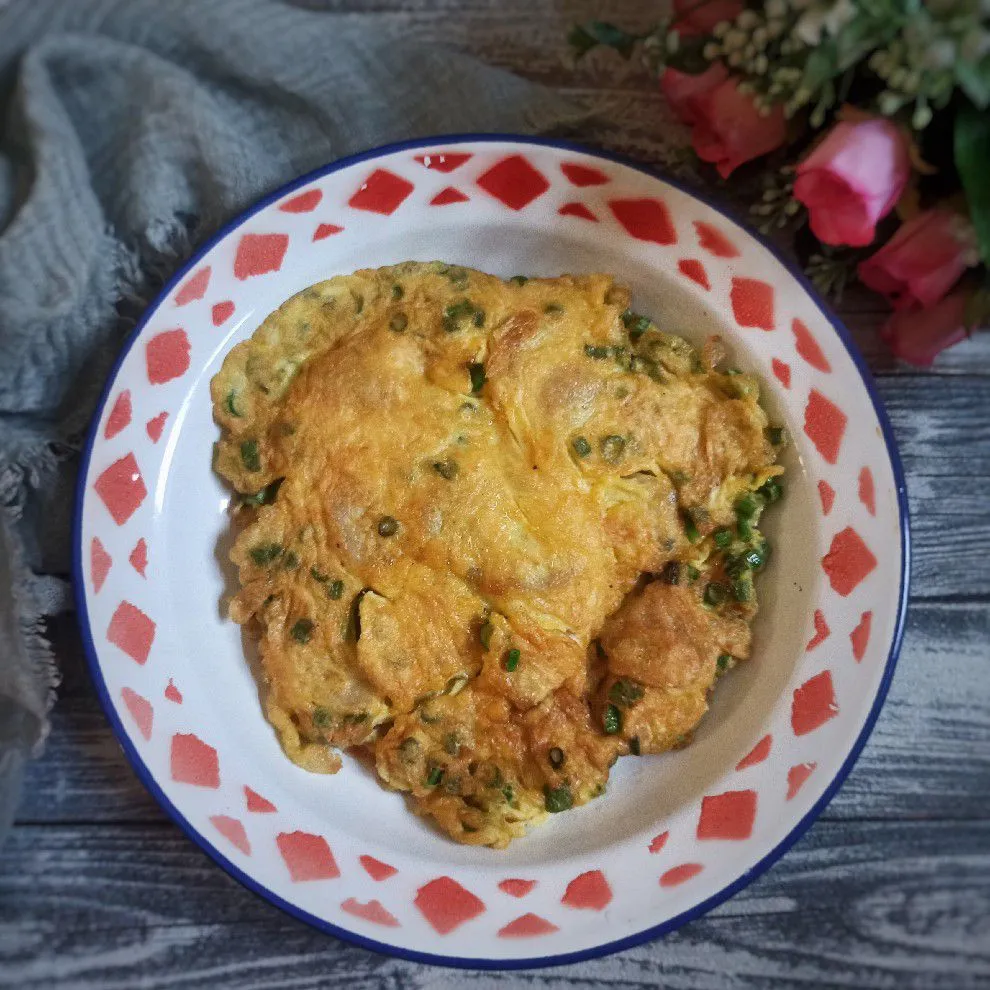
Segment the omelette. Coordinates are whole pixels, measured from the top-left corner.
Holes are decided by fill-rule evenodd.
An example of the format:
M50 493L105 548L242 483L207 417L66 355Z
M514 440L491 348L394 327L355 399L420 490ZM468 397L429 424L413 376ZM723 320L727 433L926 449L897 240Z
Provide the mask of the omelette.
M781 497L783 429L769 425L754 377L727 366L718 337L698 349L630 309L630 292L607 274L507 280L452 264L408 262L324 280L292 297L228 354L210 388L219 437L213 467L237 492L232 557L240 579L228 613L259 641L264 711L290 760L313 772L335 773L343 750L354 750L372 762L383 785L407 794L413 808L457 842L503 848L549 814L564 812L602 795L616 758L659 753L688 744L720 675L750 656L756 577L771 550L757 527L762 511Z

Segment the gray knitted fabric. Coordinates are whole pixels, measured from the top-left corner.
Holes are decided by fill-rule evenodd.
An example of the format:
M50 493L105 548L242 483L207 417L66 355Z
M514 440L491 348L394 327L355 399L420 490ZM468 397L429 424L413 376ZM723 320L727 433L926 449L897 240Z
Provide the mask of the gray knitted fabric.
M292 178L342 155L394 140L461 131L543 131L577 118L574 109L548 91L455 53L428 48L336 17L266 0L0 0L0 669L0 838L12 818L24 762L43 742L58 675L43 634L43 616L69 608L70 512L77 451L115 352L134 319L165 276L206 236L261 195Z

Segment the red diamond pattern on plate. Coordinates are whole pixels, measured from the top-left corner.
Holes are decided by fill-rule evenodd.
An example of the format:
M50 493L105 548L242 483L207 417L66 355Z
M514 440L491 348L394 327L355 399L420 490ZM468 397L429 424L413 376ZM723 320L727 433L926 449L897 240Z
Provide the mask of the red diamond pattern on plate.
M521 938L536 937L551 934L559 931L558 926L533 913L527 913L515 919L499 929L497 936L503 938Z
M324 837L300 831L290 833L279 833L276 839L280 852L294 882L314 881L328 879L335 879L341 875L331 848Z
M794 335L797 353L810 365L817 370L827 373L831 371L830 365L816 340L807 326L799 319L795 318L792 322L792 331Z
M121 691L122 700L130 713L139 731L145 740L150 740L153 726L153 707L148 700L128 687L124 687Z
M436 194L430 201L430 205L437 206L447 205L469 201L469 197L459 190L453 187L448 186Z
M550 188L550 184L542 174L533 167L524 156L516 154L503 159L490 168L476 180L478 186L513 210L520 210L541 196Z
M95 537L91 540L90 555L90 569L95 594L101 590L112 564L112 559L99 539Z
M460 167L472 157L472 153L433 152L428 154L415 156L415 160L426 168L444 173L449 173Z
M702 865L698 863L685 863L670 869L661 876L659 882L661 887L670 887L677 886L691 879L701 873L703 869Z
M653 854L659 853L666 845L669 838L669 831L664 832L659 834L652 839L648 848L650 853Z
M706 271L702 262L696 259L683 259L678 262L678 268L681 273L707 290L711 290L711 285Z
M771 752L772 744L772 735L768 734L762 738L744 758L737 764L735 769L738 771L757 765L765 761Z
M145 577L145 573L148 561L147 552L147 544L144 538L140 538L128 558L131 565L140 576Z
M666 205L660 200L652 198L642 199L622 199L609 201L609 206L618 221L630 235L636 239L661 245L671 245L677 243L677 234Z
M839 710L835 697L833 683L830 671L826 670L811 678L793 692L791 722L795 735L802 736L814 731L836 716Z
M141 504L148 493L133 454L129 453L106 468L93 484L95 490L107 508L116 524L123 526Z
M175 297L175 304L180 307L194 301L201 299L207 291L211 275L211 266L205 266L188 279L179 290Z
M277 812L276 806L268 800L249 787L245 786L244 789L247 811L254 813L273 813Z
M812 441L815 447L827 463L834 465L838 457L848 420L846 414L833 402L813 387L810 392L804 415L804 432Z
M573 908L601 911L610 903L613 897L612 891L604 875L601 870L592 870L579 875L570 882L561 900L563 904Z
M595 215L588 207L581 203L577 202L573 202L563 205L558 211L559 215L564 216L571 216L593 222L598 222L598 219Z
M341 903L341 909L350 914L372 923L390 927L399 927L399 922L378 900L373 899L363 904L351 896Z
M169 677L169 680L164 691L164 695L166 699L176 704L182 704L183 698L181 693L175 684L173 679Z
M358 858L362 866L371 878L376 881L383 881L393 876L398 872L396 868L369 855L362 855Z
M228 320L235 310L235 305L232 301L226 300L214 304L211 311L211 318L214 326L218 327Z
M168 412L161 412L146 423L146 432L153 443L157 443L160 438L163 431L164 425L168 417Z
M871 516L876 516L875 486L873 477L869 467L865 465L860 472L858 480L858 494L860 502L866 507Z
M815 632L806 645L806 652L814 649L830 635L830 629L821 610L816 608L813 617L813 621Z
M127 601L123 601L119 604L111 618L107 631L107 639L141 665L146 663L155 635L156 625L145 613Z
M351 208L383 215L391 215L413 191L414 187L409 181L384 169L376 169L365 181L352 196L348 203Z
M538 883L534 880L530 880L513 878L509 878L499 882L498 886L500 890L509 895L517 898L521 898L525 896L533 890Z
M822 506L823 514L827 516L830 512L834 503L835 491L827 481L821 480L818 483L818 490L820 499Z
M450 877L442 876L427 883L418 890L413 903L439 935L447 934L483 913L486 909L483 901Z
M578 187L585 187L606 184L609 180L607 175L597 168L575 163L564 162L560 167L562 172L571 184Z
M170 754L171 776L174 781L216 790L220 786L219 763L216 749L199 739L195 734L174 734L171 741Z
M775 376L780 381L784 388L789 389L791 384L791 370L790 365L774 357L771 363L772 370Z
M319 224L314 233L312 239L315 242L326 238L343 231L343 227L334 224L324 223Z
M845 598L877 567L877 560L858 533L851 527L846 527L833 538L828 554L822 559L822 565L834 590Z
M740 840L750 838L755 819L757 807L757 793L753 790L741 790L706 796L702 800L701 812L697 828L697 839Z
M714 226L703 221L695 221L694 226L698 236L699 245L714 256L721 258L731 258L739 256L740 252L732 242L720 231Z
M244 826L238 819L225 815L215 815L210 817L210 821L216 829L222 835L245 855L251 855L251 847Z
M189 369L191 344L184 329L174 329L157 334L149 340L146 346L146 363L149 382L154 385L166 383L183 375Z
M296 214L311 212L321 202L323 195L322 191L318 189L312 189L295 196L279 205L279 211Z
M788 788L786 796L786 800L790 800L795 797L803 785L817 767L817 763L807 763L792 766L788 772L787 778Z
M850 634L850 639L852 646L854 658L857 662L861 662L868 646L871 629L873 611L867 611L862 613L860 621L856 627Z
M288 234L244 234L238 244L233 269L235 277L240 280L262 275L280 270L289 244Z
M132 413L131 394L129 390L124 390L118 396L108 417L104 433L105 440L111 439L120 433L131 421Z
M742 327L749 327L772 331L775 325L774 310L774 290L769 284L757 279L733 277L730 298L736 322Z

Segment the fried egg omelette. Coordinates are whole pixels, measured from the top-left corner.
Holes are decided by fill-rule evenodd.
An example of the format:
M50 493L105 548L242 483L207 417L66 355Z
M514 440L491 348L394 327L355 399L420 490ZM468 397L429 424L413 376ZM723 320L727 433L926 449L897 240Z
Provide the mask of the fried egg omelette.
M750 655L751 624L757 608L754 578L770 551L757 526L762 510L781 496L777 458L784 432L768 425L755 378L726 367L717 337L700 351L629 309L630 293L606 274L506 280L451 264L411 262L324 280L293 296L229 353L210 386L216 423L215 469L239 494L232 556L241 584L228 613L259 641L265 711L290 759L311 771L333 773L341 766L338 751L353 748L373 761L378 776L457 842L502 848L544 817L603 795L610 768L619 756L657 753L685 745L704 714L717 677Z

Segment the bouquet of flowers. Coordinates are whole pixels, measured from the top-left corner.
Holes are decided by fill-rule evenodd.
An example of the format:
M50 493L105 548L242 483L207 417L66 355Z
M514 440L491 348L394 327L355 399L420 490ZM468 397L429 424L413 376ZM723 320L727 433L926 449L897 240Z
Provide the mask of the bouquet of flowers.
M811 278L827 293L838 295L850 275L888 299L894 311L881 332L896 356L917 365L930 365L937 354L990 320L990 0L674 0L672 15L642 35L599 21L573 28L569 40L578 57L597 46L608 46L628 58L638 51L660 79L660 87L676 115L692 128L693 151L725 178L746 162L763 158L763 191L751 208L763 231L793 225Z

